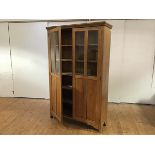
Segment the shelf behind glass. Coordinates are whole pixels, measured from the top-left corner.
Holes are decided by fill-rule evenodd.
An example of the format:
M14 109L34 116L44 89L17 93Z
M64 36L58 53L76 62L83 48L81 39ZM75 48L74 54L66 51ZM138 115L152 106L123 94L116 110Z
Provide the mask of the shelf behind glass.
M77 64L78 62L81 63L79 62L83 63L85 61L83 60L76 60Z
M79 31L75 32L75 44L78 45L84 45L84 40L85 32L83 31Z
M70 61L72 61L72 59L61 59L61 61L65 62Z
M81 75L85 74L84 73L84 62L76 62L75 69L76 74Z
M61 46L65 47L68 46L66 47L70 46L69 47L73 45L62 45Z
M89 60L86 62L91 63L97 63L97 60Z
M72 76L72 72L63 72L62 75Z
M89 45L94 44L98 44L98 30L89 30L88 33L88 43Z
M76 44L76 46L85 46L82 44Z
M97 63L92 62L94 63L90 62L88 62L87 67L87 76L97 76Z
M88 46L98 46L98 44L88 44Z

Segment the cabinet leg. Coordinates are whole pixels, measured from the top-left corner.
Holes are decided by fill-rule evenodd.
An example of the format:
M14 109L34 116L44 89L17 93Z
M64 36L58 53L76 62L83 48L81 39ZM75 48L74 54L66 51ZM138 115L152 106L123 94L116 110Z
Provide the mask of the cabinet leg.
M100 128L99 131L101 133L102 133L105 126L106 126L106 122L105 122L103 123L102 123Z
M103 131L103 125L99 130L100 133L104 132Z
M106 123L104 121L103 126L106 126Z

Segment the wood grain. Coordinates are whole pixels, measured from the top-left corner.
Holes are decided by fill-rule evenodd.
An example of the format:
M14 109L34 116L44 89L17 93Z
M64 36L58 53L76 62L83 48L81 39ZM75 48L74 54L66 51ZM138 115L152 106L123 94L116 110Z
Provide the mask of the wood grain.
M102 74L101 79L102 77L101 84L102 86L101 93L102 91L100 100L101 104L101 125L100 130L102 130L103 126L103 125L107 124L107 110L108 94L108 89L109 73L109 67L110 51L111 34L111 30L109 28L105 27L103 27L102 32L102 41L103 43L101 49L104 51L100 53L102 54L101 55L102 61L101 59L102 65L100 66L101 68Z
M100 113L96 113L98 112L98 104L97 100L98 96L98 89L97 80L87 79L86 80L86 89L85 94L86 98L87 110L86 109L87 113L87 121L92 121L90 122L89 122L91 126L91 122L92 122L94 126L95 123L97 127L98 126L100 118L100 114L99 116Z
M103 126L107 121L107 113L108 91L108 75L109 67L110 45L110 32L111 26L105 22L93 22L89 23L74 25L69 25L72 31L73 61L72 59L73 65L73 84L72 88L73 92L72 91L73 97L73 105L71 111L73 108L73 120L74 119L85 123L91 125L97 129L102 130ZM94 59L88 61L89 56L88 55L89 46L88 45L88 32L94 30L98 32L98 41L97 64L97 75L90 77L87 73L90 69L89 63ZM76 66L75 59L75 53L79 51L75 51L75 32L80 32L84 32L84 75L76 75L75 70ZM61 101L61 90L62 92L61 84L62 76L61 78L62 69L62 64L65 69L69 66L65 66L60 62L60 78L56 80L56 88L50 88L56 91L56 110L55 115L60 121L63 115L62 110L63 105ZM61 47L61 32L68 28L68 26L54 27L47 28L48 32L54 32L59 31L59 40L60 52L59 59L61 59L62 50ZM96 65L91 64L92 71ZM65 39L67 40L67 34L64 35ZM51 111L55 111L54 107ZM54 51L56 52L56 46ZM94 45L93 43L89 45ZM68 44L71 46L71 43ZM89 69L87 68L89 65ZM52 102L52 106L54 105ZM71 113L70 116L72 117ZM52 85L49 86L52 87ZM96 48L96 43L95 46Z
M56 78L53 74L51 77L51 92L50 90L51 94L51 99L50 97L51 103L51 108L50 109L52 114L52 110L56 115Z
M102 133L100 133L89 126L83 124L77 123L74 121L64 121L64 124L60 123L55 119L51 119L49 111L50 104L49 100L37 99L15 98L0 98L0 134L3 135L43 135L53 135L57 134L62 135L77 135L81 134L88 135L92 134L119 135L155 135L155 106L151 105L126 104L120 103L122 104L109 103L108 114L108 124L103 129Z
M104 22L106 21L99 21L97 22L90 22L77 24L63 25L61 25L61 27L66 28L73 28L71 27L77 28L82 27L80 28L85 27L92 27L101 26L105 26L111 29L112 29L112 25L109 25L111 24ZM47 30L51 30L56 28L56 26L49 26L51 27L46 27Z
M75 76L74 82L75 80L74 93L74 97L75 97L73 116L74 119L77 119L82 121L86 119L86 104L84 100L84 80L83 76L79 77L77 77Z
M59 75L57 76L56 77L56 114L60 122L62 119L62 109L61 94L61 79Z
M62 119L62 114L61 93L61 69L62 71L61 65L62 67L61 63L60 58L61 60L61 31L60 27L58 27L54 29L48 31L48 54L49 66L49 70L50 86L50 94L51 102L50 111L51 117L56 117L60 122ZM58 33L59 37L59 57L60 69L60 73L57 73L56 68L56 32ZM51 63L51 46L55 47L54 48L54 72L51 73L52 64ZM50 33L53 33L54 37L54 42L52 46L51 43L51 42Z

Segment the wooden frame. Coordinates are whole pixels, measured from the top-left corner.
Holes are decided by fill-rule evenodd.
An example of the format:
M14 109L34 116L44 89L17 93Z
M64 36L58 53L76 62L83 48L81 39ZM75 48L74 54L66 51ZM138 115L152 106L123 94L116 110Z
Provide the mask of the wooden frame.
M47 27L48 33L48 44L49 64L50 94L52 94L51 90L55 91L51 83L51 58L50 33L58 31L59 35L59 46L60 74L56 76L57 80L56 82L59 86L59 90L57 94L59 93L59 114L55 115L51 107L51 115L55 117L60 121L62 121L64 116L66 117L65 112L63 108L65 100L63 98L61 92L63 93L68 90L62 91L62 88L67 88L69 91L71 88L72 94L71 109L72 113L68 118L75 120L88 124L101 131L102 131L103 127L107 122L107 114L108 92L108 74L109 68L110 46L110 34L112 26L105 22L94 22L90 23L76 24L70 25L66 25L59 27ZM83 75L76 75L76 68L75 51L76 53L75 45L76 47L75 40L75 32L84 32L84 42L83 49L84 47L83 60ZM91 57L88 62L88 46L90 46L88 43L88 35L89 31L97 31L98 39L98 43L91 46L97 46L97 54L95 57L97 58L96 62L92 62ZM72 65L72 87L68 89L66 86L62 86L62 80L67 79L61 75L63 75L67 77L71 75L67 74L64 74L62 69L65 62L69 62L69 60ZM66 36L60 34L65 30L72 34L72 45L62 45L62 39ZM62 53L65 51L61 48L65 46L72 47L72 60L68 59L64 61L62 58ZM88 75L88 63L91 63L92 68L90 69L96 68L96 73L93 71L91 76ZM55 61L55 67L56 65L56 59ZM50 95L50 99L51 97L53 95ZM56 48L54 51L55 51L56 53ZM55 58L56 54L55 52ZM57 91L57 86L56 89Z
M49 57L49 76L50 92L50 100L52 97L51 98L52 90L51 88L53 87L52 84L51 78L55 80L53 80L54 84L55 82L58 83L59 81L59 88L57 84L56 87L57 88L53 88L57 90L57 89L60 91L56 91L56 101L59 97L59 101L61 104L61 90L60 92L61 88L61 60L60 62L61 58L61 35L60 30L62 29L58 28L55 28L51 30L48 33L48 47L49 53L48 51ZM55 33L55 32L58 32L59 38L59 53L60 69L60 73L58 74L56 70L56 44L55 40L56 38L55 34L54 35L54 68L55 68L53 73L53 71L51 72L52 65L51 60L51 51L50 53L51 47L51 42L50 35L51 33ZM62 113L62 108L57 106L60 104L56 104L56 106L53 110L52 104L50 104L50 113L51 117L55 117L60 121L62 121L63 120L61 115ZM59 92L59 95L57 99L57 96L57 92ZM58 113L60 114L57 114Z

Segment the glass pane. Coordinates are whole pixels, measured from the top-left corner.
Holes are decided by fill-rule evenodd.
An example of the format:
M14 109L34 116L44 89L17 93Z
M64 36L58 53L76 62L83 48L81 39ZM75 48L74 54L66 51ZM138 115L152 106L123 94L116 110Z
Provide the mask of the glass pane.
M57 32L55 32L55 35L56 45L59 45L59 33Z
M97 44L95 47L95 45L91 46L93 45L88 45L88 51L87 55L88 61L87 59L88 63L90 61L97 61L98 48Z
M59 74L60 74L60 61L56 61L56 73Z
M55 32L55 43L56 57L56 73L59 74L60 74L60 59L59 46L59 33L57 32Z
M75 35L76 39L75 37L76 41L76 45L84 45L84 31L78 31L80 32L76 32L76 37Z
M75 63L76 61L75 66L75 70L76 74L78 74L83 75L84 73L84 36L85 32L83 31L79 32L76 32L75 35Z
M76 62L76 74L83 75L84 73L84 63L80 62Z
M58 62L59 58L59 46L56 46L56 59Z
M54 33L52 33L50 34L51 46L51 72L54 73L55 71L55 61L54 48Z
M98 48L98 30L91 30L89 31L88 32L88 45L87 60L87 75L90 76L96 76L97 74L97 64Z
M76 46L75 53L76 51L75 56L77 61L80 60L82 60L80 61L84 60L84 46L77 46L76 44Z
M96 76L97 74L97 63L94 63L88 62L87 67L87 76Z
M91 44L98 44L98 30L91 30L89 31L88 32L88 42L89 46Z

